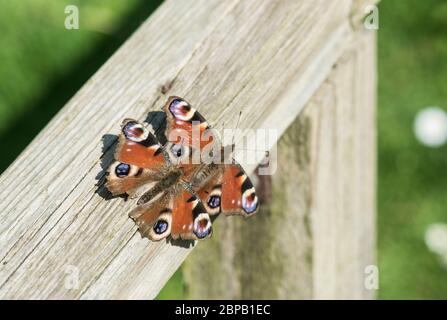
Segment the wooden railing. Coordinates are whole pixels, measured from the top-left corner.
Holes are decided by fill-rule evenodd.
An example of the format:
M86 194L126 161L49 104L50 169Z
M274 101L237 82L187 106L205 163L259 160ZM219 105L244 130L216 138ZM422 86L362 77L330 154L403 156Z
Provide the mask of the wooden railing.
M374 263L375 117L375 31L363 29L358 18L369 1L352 0L227 0L167 0L78 92L3 174L0 179L0 298L52 298L75 299L108 298L154 298L169 278L193 249L162 242L154 243L140 237L134 224L127 216L136 200L104 199L104 169L112 162L115 139L122 118L129 117L148 121L156 128L162 124L157 112L168 95L184 96L215 126L236 121L241 110L240 128L274 128L283 135L278 144L278 173L270 177L271 193L258 215L248 221L219 218L213 240L200 243L185 268L185 278L188 284L188 298L372 298L373 292L366 289L363 282L365 267ZM253 165L245 168L250 174L255 169Z

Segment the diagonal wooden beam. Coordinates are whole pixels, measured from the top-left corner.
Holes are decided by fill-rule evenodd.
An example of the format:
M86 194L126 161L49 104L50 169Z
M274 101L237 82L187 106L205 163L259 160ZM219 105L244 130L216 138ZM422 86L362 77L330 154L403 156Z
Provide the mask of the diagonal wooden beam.
M136 202L119 198L107 200L102 197L103 187L97 187L98 179L101 185L105 167L112 161L112 151L115 140L109 135L118 133L121 118L128 117L144 120L150 111L158 111L167 95L180 95L191 101L210 122L216 126L235 121L240 110L247 116L241 119L240 128L277 128L279 135L289 126L326 77L346 46L353 40L350 19L351 1L301 0L267 1L243 0L197 0L193 1L167 0L78 92L4 173L0 178L0 298L62 298L66 299L109 298L153 298L192 249L164 243L152 243L138 235L135 226L127 215ZM155 127L161 123L156 113L151 119ZM80 282L71 282L78 275Z

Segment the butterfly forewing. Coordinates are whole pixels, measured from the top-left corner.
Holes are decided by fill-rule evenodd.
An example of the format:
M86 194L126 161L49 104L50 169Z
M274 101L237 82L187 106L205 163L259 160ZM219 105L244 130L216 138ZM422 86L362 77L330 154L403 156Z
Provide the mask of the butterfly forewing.
M206 238L211 236L212 230L211 222L209 216L199 198L185 188L180 184L166 191L161 195L135 208L130 215L135 221L142 236L150 239L154 241L158 241L171 235L173 239L182 239L197 240ZM181 188L181 190L176 190L176 188Z
M185 100L179 97L173 96L168 99L168 100L163 108L167 115L167 125L165 134L168 141L174 144L181 144L202 149L210 143L213 143L213 137L209 136L206 140L202 138L207 136L203 133L210 128L204 117Z
M162 151L162 147L154 135L138 121L131 119L127 119L123 121L121 133L119 136L119 140L115 155L115 159L120 162L155 171L159 170L166 162Z

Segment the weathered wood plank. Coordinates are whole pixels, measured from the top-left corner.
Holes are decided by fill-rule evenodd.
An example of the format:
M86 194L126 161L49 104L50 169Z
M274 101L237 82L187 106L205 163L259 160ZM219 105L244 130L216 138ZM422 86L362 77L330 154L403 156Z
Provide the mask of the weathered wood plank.
M278 143L278 170L272 177L260 177L257 190L264 195L264 204L257 216L248 222L234 217L219 220L214 239L203 244L189 256L184 265L184 272L189 298L196 299L321 299L357 299L372 298L375 294L364 287L365 268L374 263L375 241L375 86L375 32L360 30L357 35L354 47L347 50L329 76L298 118L287 130Z
M313 113L319 111L318 134L314 143L318 148L314 156L316 160L315 168L314 203L312 214L314 241L313 259L314 289L314 297L318 299L361 299L374 297L374 291L368 290L364 285L366 267L375 263L375 178L376 174L375 107L376 70L375 55L375 38L373 32L362 30L357 48L343 56L333 75L322 88L315 101L315 105L309 105Z
M351 1L340 0L329 3L325 0L245 1L235 0L223 1L197 0L192 2L170 0L165 2L67 104L0 178L0 298L153 298L191 250L164 243L153 243L140 239L133 222L126 216L136 202L119 199L106 200L99 195L103 190L95 185L104 175L102 168L111 162L114 139L107 134L118 132L121 118L128 117L144 120L149 111L158 110L166 97L159 88L169 83L168 93L186 97L215 125L234 122L240 110L248 116L241 118L240 128L254 128L275 127L280 134L285 130L327 76L334 63L351 40L349 18ZM79 284L72 289L64 285L73 268L79 271ZM153 119L155 127L160 121L156 115Z

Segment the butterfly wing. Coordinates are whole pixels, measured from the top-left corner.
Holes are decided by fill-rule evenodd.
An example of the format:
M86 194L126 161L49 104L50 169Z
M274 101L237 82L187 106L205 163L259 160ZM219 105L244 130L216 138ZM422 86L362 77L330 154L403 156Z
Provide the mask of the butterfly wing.
M176 96L170 96L163 108L167 116L167 125L165 134L168 141L174 144L182 144L188 146L194 146L197 148L200 144L200 149L214 140L212 139L201 139L206 130L211 129L204 117L185 100Z
M167 116L167 125L165 133L168 142L165 146L168 155L172 163L176 164L183 169L185 178L188 179L193 175L206 160L204 156L211 158L218 141L217 134L208 124L204 117L185 100L179 97L171 96L166 103L163 108Z
M199 198L183 184L179 184L150 201L139 206L131 212L130 216L134 219L139 228L141 235L154 241L158 241L170 235L174 239L186 239L197 240L204 239L211 236L212 232L211 220L205 208Z
M159 196L150 201L136 207L129 215L134 220L138 227L141 236L148 238L153 241L158 241L168 237L171 231L172 219L172 205L171 196L166 191Z
M107 175L106 186L113 196L115 196L127 193L131 196L137 194L138 189L149 182L158 180L157 174L152 171L148 169L139 168L139 167L116 161L109 167L107 171Z
M252 183L245 172L238 163L234 162L230 164L221 165L217 171L200 187L195 189L202 200L205 207L210 214L216 214L220 212L227 214L240 214L246 216L254 214L257 210L259 205L255 190ZM163 109L167 115L166 137L174 148L179 144L205 151L205 149L212 150L213 154L216 150L225 151L219 144L218 140L203 116L186 101L183 99L175 96L169 98ZM197 175L198 171L203 169L203 166L189 168L188 166L184 166L188 173L186 176L193 179ZM205 152L201 152L201 156L209 153ZM233 145L228 147L233 150Z
M256 213L259 207L259 201L254 187L250 179L240 165L234 161L232 164L225 164L219 165L219 168L214 175L209 178L205 183L198 188L197 192L209 214L217 214L222 212L227 215L231 215L236 214L246 216L250 216Z
M199 240L197 239L203 239L211 236L212 231L211 220L201 200L193 193L183 186L181 191L173 198L173 211L171 235L173 239L178 239L176 238Z
M151 171L156 171L166 163L163 153L162 147L155 136L146 128L142 124L135 120L131 119L125 119L122 124L122 129L120 134L117 148L115 152L115 159L120 162L137 166L138 167L153 170Z
M167 163L164 157L161 146L154 135L138 121L131 119L125 119L122 124L122 128L115 153L115 157L116 161L110 166L107 172L107 177L106 186L113 195L117 195L126 193L131 194L135 193L137 189L146 183L152 181L156 181L160 179L160 169Z

